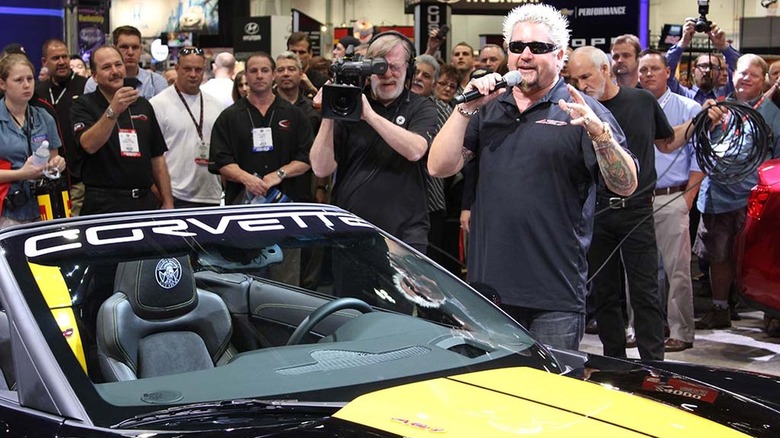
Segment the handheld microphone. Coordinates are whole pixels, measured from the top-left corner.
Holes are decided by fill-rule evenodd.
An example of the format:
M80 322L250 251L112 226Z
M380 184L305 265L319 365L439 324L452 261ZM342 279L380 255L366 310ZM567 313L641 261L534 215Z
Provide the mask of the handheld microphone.
M492 93L501 88L518 85L522 80L521 74L517 71L511 71L504 75L502 79L496 82L495 87L491 92ZM478 90L474 89L467 92L456 95L454 99L455 103L458 104L472 101L484 96Z

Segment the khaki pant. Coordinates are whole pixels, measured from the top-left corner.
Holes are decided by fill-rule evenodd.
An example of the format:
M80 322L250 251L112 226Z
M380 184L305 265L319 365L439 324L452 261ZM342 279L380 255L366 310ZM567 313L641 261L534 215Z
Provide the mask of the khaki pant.
M691 244L689 232L689 213L687 204L684 198L676 194L655 196L654 204L654 217L656 237L658 248L669 285L667 303L667 320L670 331L670 337L686 342L693 342L695 331L694 322L693 293L691 279ZM669 205L663 205L674 199Z
M71 216L79 216L83 202L84 198L85 188L83 182L71 184L70 196L71 204Z

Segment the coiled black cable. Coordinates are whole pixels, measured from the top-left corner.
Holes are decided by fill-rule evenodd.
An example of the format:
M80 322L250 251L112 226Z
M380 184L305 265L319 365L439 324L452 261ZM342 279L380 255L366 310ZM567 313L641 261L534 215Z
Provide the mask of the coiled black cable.
M696 159L701 170L714 181L720 184L727 185L739 183L756 172L757 168L765 161L773 142L773 133L759 112L746 104L731 100L725 100L714 105L724 110L723 122L713 130L713 121L709 118L707 107L695 116L689 129L693 129L693 143Z

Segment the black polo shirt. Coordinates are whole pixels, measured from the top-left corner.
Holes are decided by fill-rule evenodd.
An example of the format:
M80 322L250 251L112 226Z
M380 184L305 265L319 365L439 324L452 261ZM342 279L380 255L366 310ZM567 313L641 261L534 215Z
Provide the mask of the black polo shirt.
M390 147L366 121L351 122L338 120L334 127L334 145L335 159L338 165L333 192L333 199L335 204L358 215L411 245L426 247L429 226L423 160L415 162L410 161ZM368 100L375 112L395 124L426 139L429 145L436 132L437 116L435 106L431 100L412 93L405 89L395 101L386 107L373 99L367 91Z
M484 107L469 123L464 140L464 146L475 153L479 176L471 215L468 267L468 280L482 282L495 287L505 304L551 311L585 312L587 268L587 254L592 237L596 187L600 174L592 142L583 127L568 124L571 119L557 104L558 100L572 101L564 81L560 80L547 95L520 114L511 90ZM611 124L614 136L621 145L625 144L622 131L608 110L587 95L582 96L599 118Z
M312 128L313 135L315 136L319 129L321 123L322 117L320 112L314 109L312 102L312 99L300 92L297 100L293 105L297 107L306 115L309 120L310 124Z
M611 99L601 102L615 117L626 135L627 147L638 160L638 185L633 197L637 199L650 196L655 188L657 177L655 167L655 148L654 143L656 139L665 139L673 136L674 132L656 98L647 90L636 88L620 87L618 94ZM603 197L610 197L617 196L601 184L599 188L599 195Z
M38 97L48 102L55 108L57 121L62 128L63 146L63 154L66 161L67 168L72 178L71 183L80 181L81 160L84 154L82 150L76 142L72 129L71 112L73 102L75 98L83 93L87 78L72 73L59 84L54 84L51 78L37 85L34 91Z
M218 174L220 169L229 164L237 164L243 171L256 174L261 177L293 161L309 162L309 153L313 139L313 133L308 119L301 110L283 99L277 96L264 115L244 97L223 111L217 119L212 129L209 171ZM286 178L282 181L280 190L296 201L311 201L311 180L304 175L296 177ZM270 127L274 149L268 151L254 152L252 129ZM245 187L239 182L227 181L225 201L230 205Z
M96 187L118 189L150 188L154 183L152 172L151 159L162 155L168 150L151 104L144 97L140 97L130 107L118 116L117 121L107 143L94 154L84 154L82 170L82 179L86 187ZM73 101L72 114L73 132L80 147L80 136L102 117L106 117L105 112L109 103L99 91L82 95ZM119 129L134 129L137 135L140 157L129 157L120 155Z

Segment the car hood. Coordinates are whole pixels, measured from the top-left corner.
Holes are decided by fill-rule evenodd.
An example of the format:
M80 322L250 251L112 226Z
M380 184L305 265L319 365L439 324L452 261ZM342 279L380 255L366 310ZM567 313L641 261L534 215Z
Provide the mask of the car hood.
M677 408L623 392L607 384L597 384L529 368L506 368L452 376L404 385L367 394L356 399L337 412L334 417L398 435L411 437L436 435L443 436L487 436L496 437L522 435L565 436L606 436L629 435L670 436L746 436L735 430Z
M537 435L550 436L768 436L780 436L780 413L773 401L779 392L777 377L670 362L647 363L588 355L588 361L563 375L525 367L502 368L441 377L400 385L366 393L345 404L333 402L323 403L288 401L226 402L206 407L182 406L152 413L116 426L119 430L154 431L156 437L218 437L228 427L235 438L262 436L302 438L308 436L371 437L414 437L447 436L452 437Z

